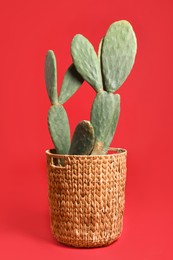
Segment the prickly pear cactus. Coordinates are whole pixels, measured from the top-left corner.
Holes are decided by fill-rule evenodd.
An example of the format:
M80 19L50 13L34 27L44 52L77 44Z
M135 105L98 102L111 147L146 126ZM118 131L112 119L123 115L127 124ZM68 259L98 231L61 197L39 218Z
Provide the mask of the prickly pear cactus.
M74 132L73 138L72 139L71 146L69 152L69 154L80 155L89 155L91 152L94 146L95 138L94 133L94 129L90 121L83 120L83 121L78 124Z
M110 92L115 92L123 83L126 79L130 72L133 66L135 58L137 48L137 44L135 34L132 27L129 22L122 20L124 21L119 21L112 24L109 28L104 38L102 49L102 55L101 53L102 59L103 79L106 90Z
M66 112L62 105L54 105L49 109L48 116L48 125L52 140L55 146L56 152L60 154L68 154L68 153L70 146L70 131L68 119Z
M56 59L53 51L51 50L50 49L47 53L45 63L45 79L47 92L50 100L51 104L56 104L58 102L57 89L57 74L56 63Z
M48 124L51 136L55 146L57 153L81 154L106 154L115 133L119 118L120 112L120 98L119 94L114 94L124 82L128 76L133 66L137 49L137 43L135 34L131 25L128 21L121 20L112 24L100 42L97 55L92 45L85 37L80 34L75 35L71 44L71 52L73 63L68 69L64 77L59 97L57 93L56 59L52 50L47 52L45 66L45 78L48 95L52 105L48 114ZM89 121L84 120L77 125L70 146L70 131L67 114L62 105L65 102L76 92L83 82L85 79L93 88L96 92L96 96L93 103Z
M97 94L92 107L91 114L91 122L94 128L95 132L95 143L94 148L92 152L92 154L106 154L116 128L117 122L119 115L119 95L114 95L105 91L103 91Z
M123 84L130 72L133 66L137 48L137 44L135 34L132 27L128 21L119 21L112 24L109 28L106 34L102 39L99 45L97 60L96 58L96 54L92 45L83 35L76 35L73 39L71 47L71 52L74 64L81 75L95 90L97 94L92 107L91 116L91 122L94 128L95 134L95 143L92 154L106 154L115 132L120 114L120 97L117 93L116 95L112 94Z
M76 92L83 82L84 81L80 74L77 71L74 65L75 64L71 64L67 71L66 72L63 80L59 97L59 103L62 104L64 103Z
M70 146L70 129L69 124L68 117L65 110L62 105L66 101L76 92L83 82L83 80L76 70L73 64L69 67L66 73L63 81L59 98L58 99L57 86L57 78L56 63L56 59L55 55L53 51L49 50L47 53L45 63L45 77L46 87L50 101L52 105L48 113L48 125L49 131L57 153L63 154L67 154L69 150Z
M83 35L78 34L72 39L71 50L72 58L75 66L77 70L88 83L98 92L103 89L101 71L99 61L96 53L92 45Z
M104 150L106 154L111 143L115 133L119 118L120 112L120 96L119 94L115 94L114 97L114 105L115 111L114 109L113 117L111 121L111 124L109 128L106 136L104 142Z

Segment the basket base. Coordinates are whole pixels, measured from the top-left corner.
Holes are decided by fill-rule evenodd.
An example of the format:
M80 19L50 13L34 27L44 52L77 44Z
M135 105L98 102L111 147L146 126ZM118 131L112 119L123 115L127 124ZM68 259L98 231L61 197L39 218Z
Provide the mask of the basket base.
M58 238L54 236L54 237L58 242L62 244L70 247L83 248L90 248L103 247L108 246L115 242L119 239L120 235L118 237L105 239L105 240L94 241L88 240L71 240L66 238L58 237Z

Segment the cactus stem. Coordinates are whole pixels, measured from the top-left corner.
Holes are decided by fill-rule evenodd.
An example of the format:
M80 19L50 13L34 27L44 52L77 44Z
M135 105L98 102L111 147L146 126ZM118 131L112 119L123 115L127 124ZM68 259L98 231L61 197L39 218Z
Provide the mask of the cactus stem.
M52 102L51 104L52 106L55 105L57 106L61 104L57 102Z
M97 155L101 153L99 152L104 150L104 143L99 141L97 141L94 146L94 149L93 149L91 154L93 155Z
M98 94L104 91L104 89L99 89L99 91L98 89L96 93Z

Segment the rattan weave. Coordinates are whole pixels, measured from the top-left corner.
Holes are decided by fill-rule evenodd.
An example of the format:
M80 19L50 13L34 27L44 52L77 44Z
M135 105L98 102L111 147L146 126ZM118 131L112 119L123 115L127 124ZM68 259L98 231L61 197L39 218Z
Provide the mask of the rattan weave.
M81 155L61 155L53 154L51 150L46 151L47 158L49 201L50 210L51 228L53 235L59 242L76 247L94 247L105 246L116 240L120 235L122 231L122 227L124 207L126 172L126 158L127 152L123 149L117 149L111 148L113 152L112 154L104 155Z

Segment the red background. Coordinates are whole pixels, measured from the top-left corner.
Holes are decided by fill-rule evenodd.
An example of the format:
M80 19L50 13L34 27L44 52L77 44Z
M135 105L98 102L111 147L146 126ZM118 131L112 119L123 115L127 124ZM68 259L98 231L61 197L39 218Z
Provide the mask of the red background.
M173 71L173 34L173 0L167 0L162 1L156 0L145 1L133 0L105 0L85 1L77 0L69 1L65 0L61 1L55 0L44 1L0 0L0 92L1 120L0 135L1 139L0 190L0 259L89 259L113 259L168 260L173 259L172 240L173 224L173 195L172 191L173 173L172 161L173 129ZM128 169L124 223L124 228L121 238L115 243L109 247L96 249L74 249L57 244L50 234L47 192L47 180L45 150L53 146L47 128L47 112L50 106L45 87L44 78L44 60L47 49L54 49L57 58L58 68L58 81L60 86L64 73L71 62L70 52L70 43L75 33L81 33L89 39L97 50L99 42L111 23L124 18L132 23L137 36L138 44L138 51L135 65L130 75L118 92L121 94L121 114L116 134L112 146L127 148L128 152ZM72 131L79 120L89 119L89 113L95 93L89 85L85 84L65 105L69 116Z

